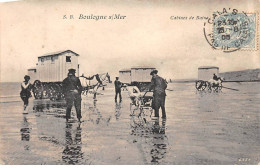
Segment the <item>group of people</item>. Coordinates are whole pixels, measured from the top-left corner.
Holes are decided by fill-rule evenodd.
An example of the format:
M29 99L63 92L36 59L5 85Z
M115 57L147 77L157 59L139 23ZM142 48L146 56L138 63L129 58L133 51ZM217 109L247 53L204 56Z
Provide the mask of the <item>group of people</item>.
M83 90L83 88L80 81L78 77L75 76L76 70L74 69L69 69L68 76L63 80L62 85L62 90L65 97L67 109L66 107L66 119L67 123L68 121L71 117L71 111L73 104L74 104L76 111L77 117L79 122L81 122L81 117L82 119L81 112L81 94ZM162 111L162 118L166 118L165 105L165 99L166 95L165 91L167 87L167 84L165 80L161 77L157 75L158 71L157 70L153 70L150 74L152 76L151 85L149 89L154 91L153 92L153 99L152 108L154 109L155 113L155 117L159 117L159 110L161 107ZM26 75L24 78L24 80L21 85L21 89L20 96L24 103L24 111L28 105L29 101L30 96L31 98L31 92L32 86L30 82L30 77ZM117 98L119 94L120 103L122 101L122 97L121 92L122 83L119 81L119 77L116 77L116 80L114 81L115 89L115 102L117 102Z

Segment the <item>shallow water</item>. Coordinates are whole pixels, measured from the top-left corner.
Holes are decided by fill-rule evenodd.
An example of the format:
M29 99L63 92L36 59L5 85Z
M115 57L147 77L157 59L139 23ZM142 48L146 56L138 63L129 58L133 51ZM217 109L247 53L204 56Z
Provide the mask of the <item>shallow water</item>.
M0 132L1 136L0 151L0 163L5 164L259 164L260 146L259 130L260 88L260 83L224 83L224 86L238 89L239 91L228 90L223 88L222 92L197 92L193 83L172 83L167 86L175 91L167 91L166 106L167 119L154 120L150 115L150 110L145 110L143 117L138 117L139 110L135 111L136 116L130 116L130 101L127 92L122 91L123 103L114 103L114 91L111 85L103 91L99 91L104 95L97 95L98 101L93 101L92 95L82 97L82 116L84 122L78 124L75 111L73 107L73 118L69 123L65 123L65 106L64 101L54 102L47 100L40 101L31 99L27 114L23 114L22 103L19 98L9 97L16 96L15 87L8 92L8 87L4 88L6 94L1 93Z

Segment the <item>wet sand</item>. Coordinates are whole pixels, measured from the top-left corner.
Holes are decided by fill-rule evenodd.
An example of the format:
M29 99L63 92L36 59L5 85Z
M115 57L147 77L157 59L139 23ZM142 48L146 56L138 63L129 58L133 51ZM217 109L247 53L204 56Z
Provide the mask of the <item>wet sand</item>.
M93 101L92 95L82 97L82 118L84 122L78 123L76 118L75 109L71 110L73 119L67 124L65 118L65 101L55 102L48 100L36 100L30 99L30 104L28 108L28 114L23 114L22 102L14 101L0 104L1 111L0 116L0 150L0 164L92 164L96 165L111 164L193 164L258 164L260 160L260 142L259 131L260 87L259 83L224 83L224 86L239 89L239 92L224 89L219 93L196 92L193 82L184 84L169 84L168 88L175 91L167 91L166 107L167 119L156 120L150 117L150 110L145 110L146 116L140 117L136 116L130 116L130 101L127 92L122 91L123 103L114 103L114 91L111 86L100 92L104 95L97 95L97 101Z

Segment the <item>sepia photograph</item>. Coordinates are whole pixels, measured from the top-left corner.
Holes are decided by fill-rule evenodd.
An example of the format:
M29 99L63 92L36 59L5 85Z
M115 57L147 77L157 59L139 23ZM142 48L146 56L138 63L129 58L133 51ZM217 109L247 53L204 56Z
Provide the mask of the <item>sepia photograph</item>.
M252 0L118 0L23 0L0 2L0 165L260 165L260 53L259 48L260 0Z

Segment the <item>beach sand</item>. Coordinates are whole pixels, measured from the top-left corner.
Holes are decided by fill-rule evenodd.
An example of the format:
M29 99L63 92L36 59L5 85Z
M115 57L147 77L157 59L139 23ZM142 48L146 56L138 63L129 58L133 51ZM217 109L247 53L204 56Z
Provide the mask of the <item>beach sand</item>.
M100 90L101 95L97 95L97 101L93 101L93 95L82 96L82 123L78 123L74 107L72 111L72 118L68 124L65 119L65 101L35 100L31 97L27 115L23 113L23 106L19 96L16 100L1 101L0 126L0 164L7 164L89 164L93 165L114 164L183 164L187 165L194 164L240 164L244 165L252 164L257 165L260 161L259 115L260 103L260 84L253 83L224 83L223 86L239 89L239 91L223 90L219 93L197 92L193 83L168 84L168 88L174 91L167 91L166 106L167 120L161 118L157 120L150 117L150 110L145 110L145 117L130 116L130 100L126 91L122 91L123 101L119 103L114 103L114 90L112 85L108 86L104 91ZM138 109L134 112L138 115Z

